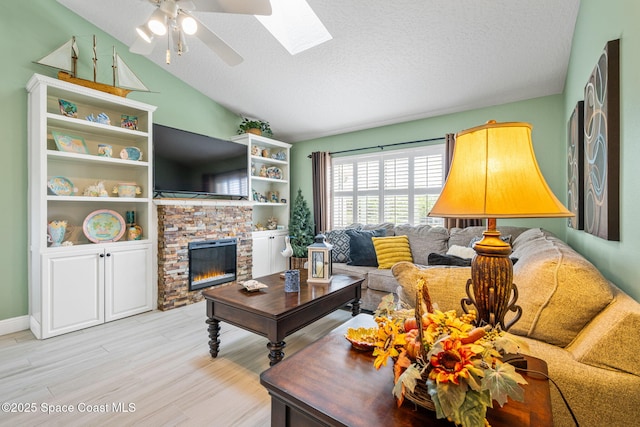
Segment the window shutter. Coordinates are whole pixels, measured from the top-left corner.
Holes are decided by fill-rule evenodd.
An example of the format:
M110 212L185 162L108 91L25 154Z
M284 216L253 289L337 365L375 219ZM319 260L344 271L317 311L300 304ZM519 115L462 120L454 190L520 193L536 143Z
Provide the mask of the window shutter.
M443 225L443 219L426 217L439 195L444 183L444 143L422 147L363 155L336 157L332 158L333 182L332 186L333 202L332 224L334 228L341 228L355 222L367 224L373 224L381 222L420 224Z

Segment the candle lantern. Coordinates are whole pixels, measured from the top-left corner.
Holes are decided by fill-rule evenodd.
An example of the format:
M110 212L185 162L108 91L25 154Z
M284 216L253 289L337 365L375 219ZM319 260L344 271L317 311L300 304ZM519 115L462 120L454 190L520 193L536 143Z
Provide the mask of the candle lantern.
M332 245L326 242L326 238L323 234L319 234L314 238L314 243L307 247L308 251L308 275L307 282L312 284L315 283L328 283L331 281L332 273Z

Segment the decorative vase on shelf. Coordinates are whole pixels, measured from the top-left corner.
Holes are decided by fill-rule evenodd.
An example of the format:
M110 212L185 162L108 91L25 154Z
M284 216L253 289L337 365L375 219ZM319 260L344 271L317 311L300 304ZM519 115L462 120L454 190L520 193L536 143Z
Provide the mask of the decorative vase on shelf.
M51 244L52 247L62 246L61 245L64 240L67 225L67 221L61 220L53 220L48 223L48 235L47 239Z
M135 211L126 211L127 233L127 240L141 240L142 236L142 227L136 224L135 223Z
M262 135L262 131L260 129L254 128L250 128L248 129L244 132L254 134L260 136Z

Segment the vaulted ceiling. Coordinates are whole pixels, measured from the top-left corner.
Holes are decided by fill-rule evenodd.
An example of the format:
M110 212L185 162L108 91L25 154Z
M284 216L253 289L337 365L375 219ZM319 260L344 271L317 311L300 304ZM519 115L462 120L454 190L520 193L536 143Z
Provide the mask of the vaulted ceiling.
M579 0L353 0L347 1L307 0L332 36L331 40L292 57L252 15L194 12L198 19L235 49L245 60L231 68L197 39L189 39L189 52L179 57L174 54L170 65L165 64L165 51L162 43L150 54L149 59L223 106L241 115L269 121L278 139L292 142L559 93L563 91ZM63 5L127 45L131 45L136 38L135 27L144 23L155 7L147 0L88 0L57 0Z

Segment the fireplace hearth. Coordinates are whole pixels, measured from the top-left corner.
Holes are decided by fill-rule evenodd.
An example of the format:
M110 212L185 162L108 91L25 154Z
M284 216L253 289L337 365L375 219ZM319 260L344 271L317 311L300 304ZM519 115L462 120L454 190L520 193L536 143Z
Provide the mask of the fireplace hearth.
M193 291L230 282L235 281L237 276L237 252L236 250L237 242L235 238L222 239L198 242L191 242L188 244L189 262L189 290Z

